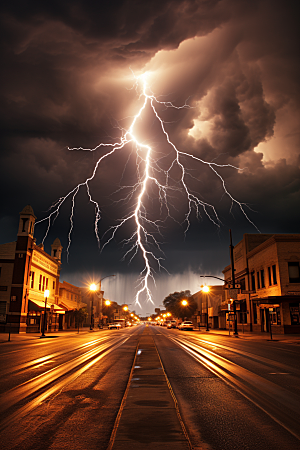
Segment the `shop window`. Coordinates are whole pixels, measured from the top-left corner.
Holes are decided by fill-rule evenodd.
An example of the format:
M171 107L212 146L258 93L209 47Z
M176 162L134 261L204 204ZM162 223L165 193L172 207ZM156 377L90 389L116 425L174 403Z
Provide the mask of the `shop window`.
M276 265L272 265L272 270L273 280L273 284L276 285L277 283L276 267Z
M257 289L260 289L261 288L260 281L260 275L258 271L256 275L257 275Z
M281 325L281 320L280 307L277 307L276 309L277 325Z
M290 303L289 305L290 309L291 321L291 325L298 325L300 324L299 315L299 303Z
M268 276L269 286L273 285L272 284L271 269L271 267L268 267Z
M288 262L289 281L291 283L300 283L300 271L299 262Z
M263 269L261 270L260 271L260 275L261 287L264 288L265 288L265 284L264 273L264 269Z
M251 272L251 280L252 290L254 291L256 290L255 279L255 272Z

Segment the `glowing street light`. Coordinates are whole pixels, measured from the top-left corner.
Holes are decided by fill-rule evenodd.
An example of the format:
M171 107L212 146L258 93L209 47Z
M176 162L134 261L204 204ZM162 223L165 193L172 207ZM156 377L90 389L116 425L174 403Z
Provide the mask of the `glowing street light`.
M92 283L89 288L92 294L92 300L91 313L91 317L90 330L93 330L94 326L94 294L97 289L97 287L95 283Z
M111 304L110 300L105 300L105 304L106 306L110 306Z
M182 300L181 304L184 306L187 306L188 304L187 300Z
M46 320L46 316L47 312L46 311L47 305L47 301L49 297L49 292L50 294L49 290L46 289L44 292L45 305L44 308L44 317L43 324L42 333L41 337L45 337Z

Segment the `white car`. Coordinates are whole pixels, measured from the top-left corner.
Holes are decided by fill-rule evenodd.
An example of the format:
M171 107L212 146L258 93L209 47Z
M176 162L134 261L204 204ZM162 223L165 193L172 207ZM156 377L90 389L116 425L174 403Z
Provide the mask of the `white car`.
M113 324L109 324L108 327L109 331L111 329L120 329L122 328L121 324L117 323L111 323Z
M183 330L193 330L193 323L190 321L185 321L181 323L178 327L178 329Z

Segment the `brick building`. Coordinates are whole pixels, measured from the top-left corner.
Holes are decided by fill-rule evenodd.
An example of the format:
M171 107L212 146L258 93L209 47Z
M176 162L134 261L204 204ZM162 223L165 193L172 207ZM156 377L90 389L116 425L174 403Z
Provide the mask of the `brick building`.
M53 331L65 328L65 313L73 309L72 300L65 302L63 297L61 302L59 293L60 284L59 280L60 276L62 247L58 238L51 244L51 255L45 252L42 244L37 245L34 236L35 216L32 207L28 205L21 211L16 241L0 245L0 332L22 333L27 332L40 332L44 319L45 300L44 295L45 290L50 290L46 305L46 331ZM69 284L69 289L77 292L78 288Z
M233 253L236 283L240 285L239 292L236 297L238 329L244 326L245 330L258 332L270 330L270 323L274 332L279 333L300 333L299 307L300 297L300 234L245 234L242 240L234 248ZM226 283L230 284L232 276L231 264L223 270ZM220 315L226 317L228 310L226 300L220 307ZM225 294L230 298L230 291L225 289Z

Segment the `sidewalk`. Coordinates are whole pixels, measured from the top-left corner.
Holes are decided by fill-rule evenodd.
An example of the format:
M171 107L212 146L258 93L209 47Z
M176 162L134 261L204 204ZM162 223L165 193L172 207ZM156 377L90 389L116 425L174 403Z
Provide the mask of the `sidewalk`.
M259 333L255 332L243 332L242 330L238 330L238 335L237 337L233 335L232 329L229 336L229 331L224 329L210 329L210 331L206 332L203 326L199 332L199 328L194 328L194 332L204 336L213 335L222 335L227 337L231 337L235 339L257 340L264 341L271 341L270 332L263 332ZM276 334L272 333L272 340L277 341L282 341L291 343L300 344L300 334Z
M10 342L16 342L30 340L38 340L56 338L62 337L77 336L89 333L97 333L102 330L97 329L91 330L87 327L85 328L81 328L78 335L78 330L63 330L44 333L46 334L45 338L41 338L41 333L20 333L22 334L12 333L10 335ZM0 343L8 342L9 337L9 333L0 333Z

